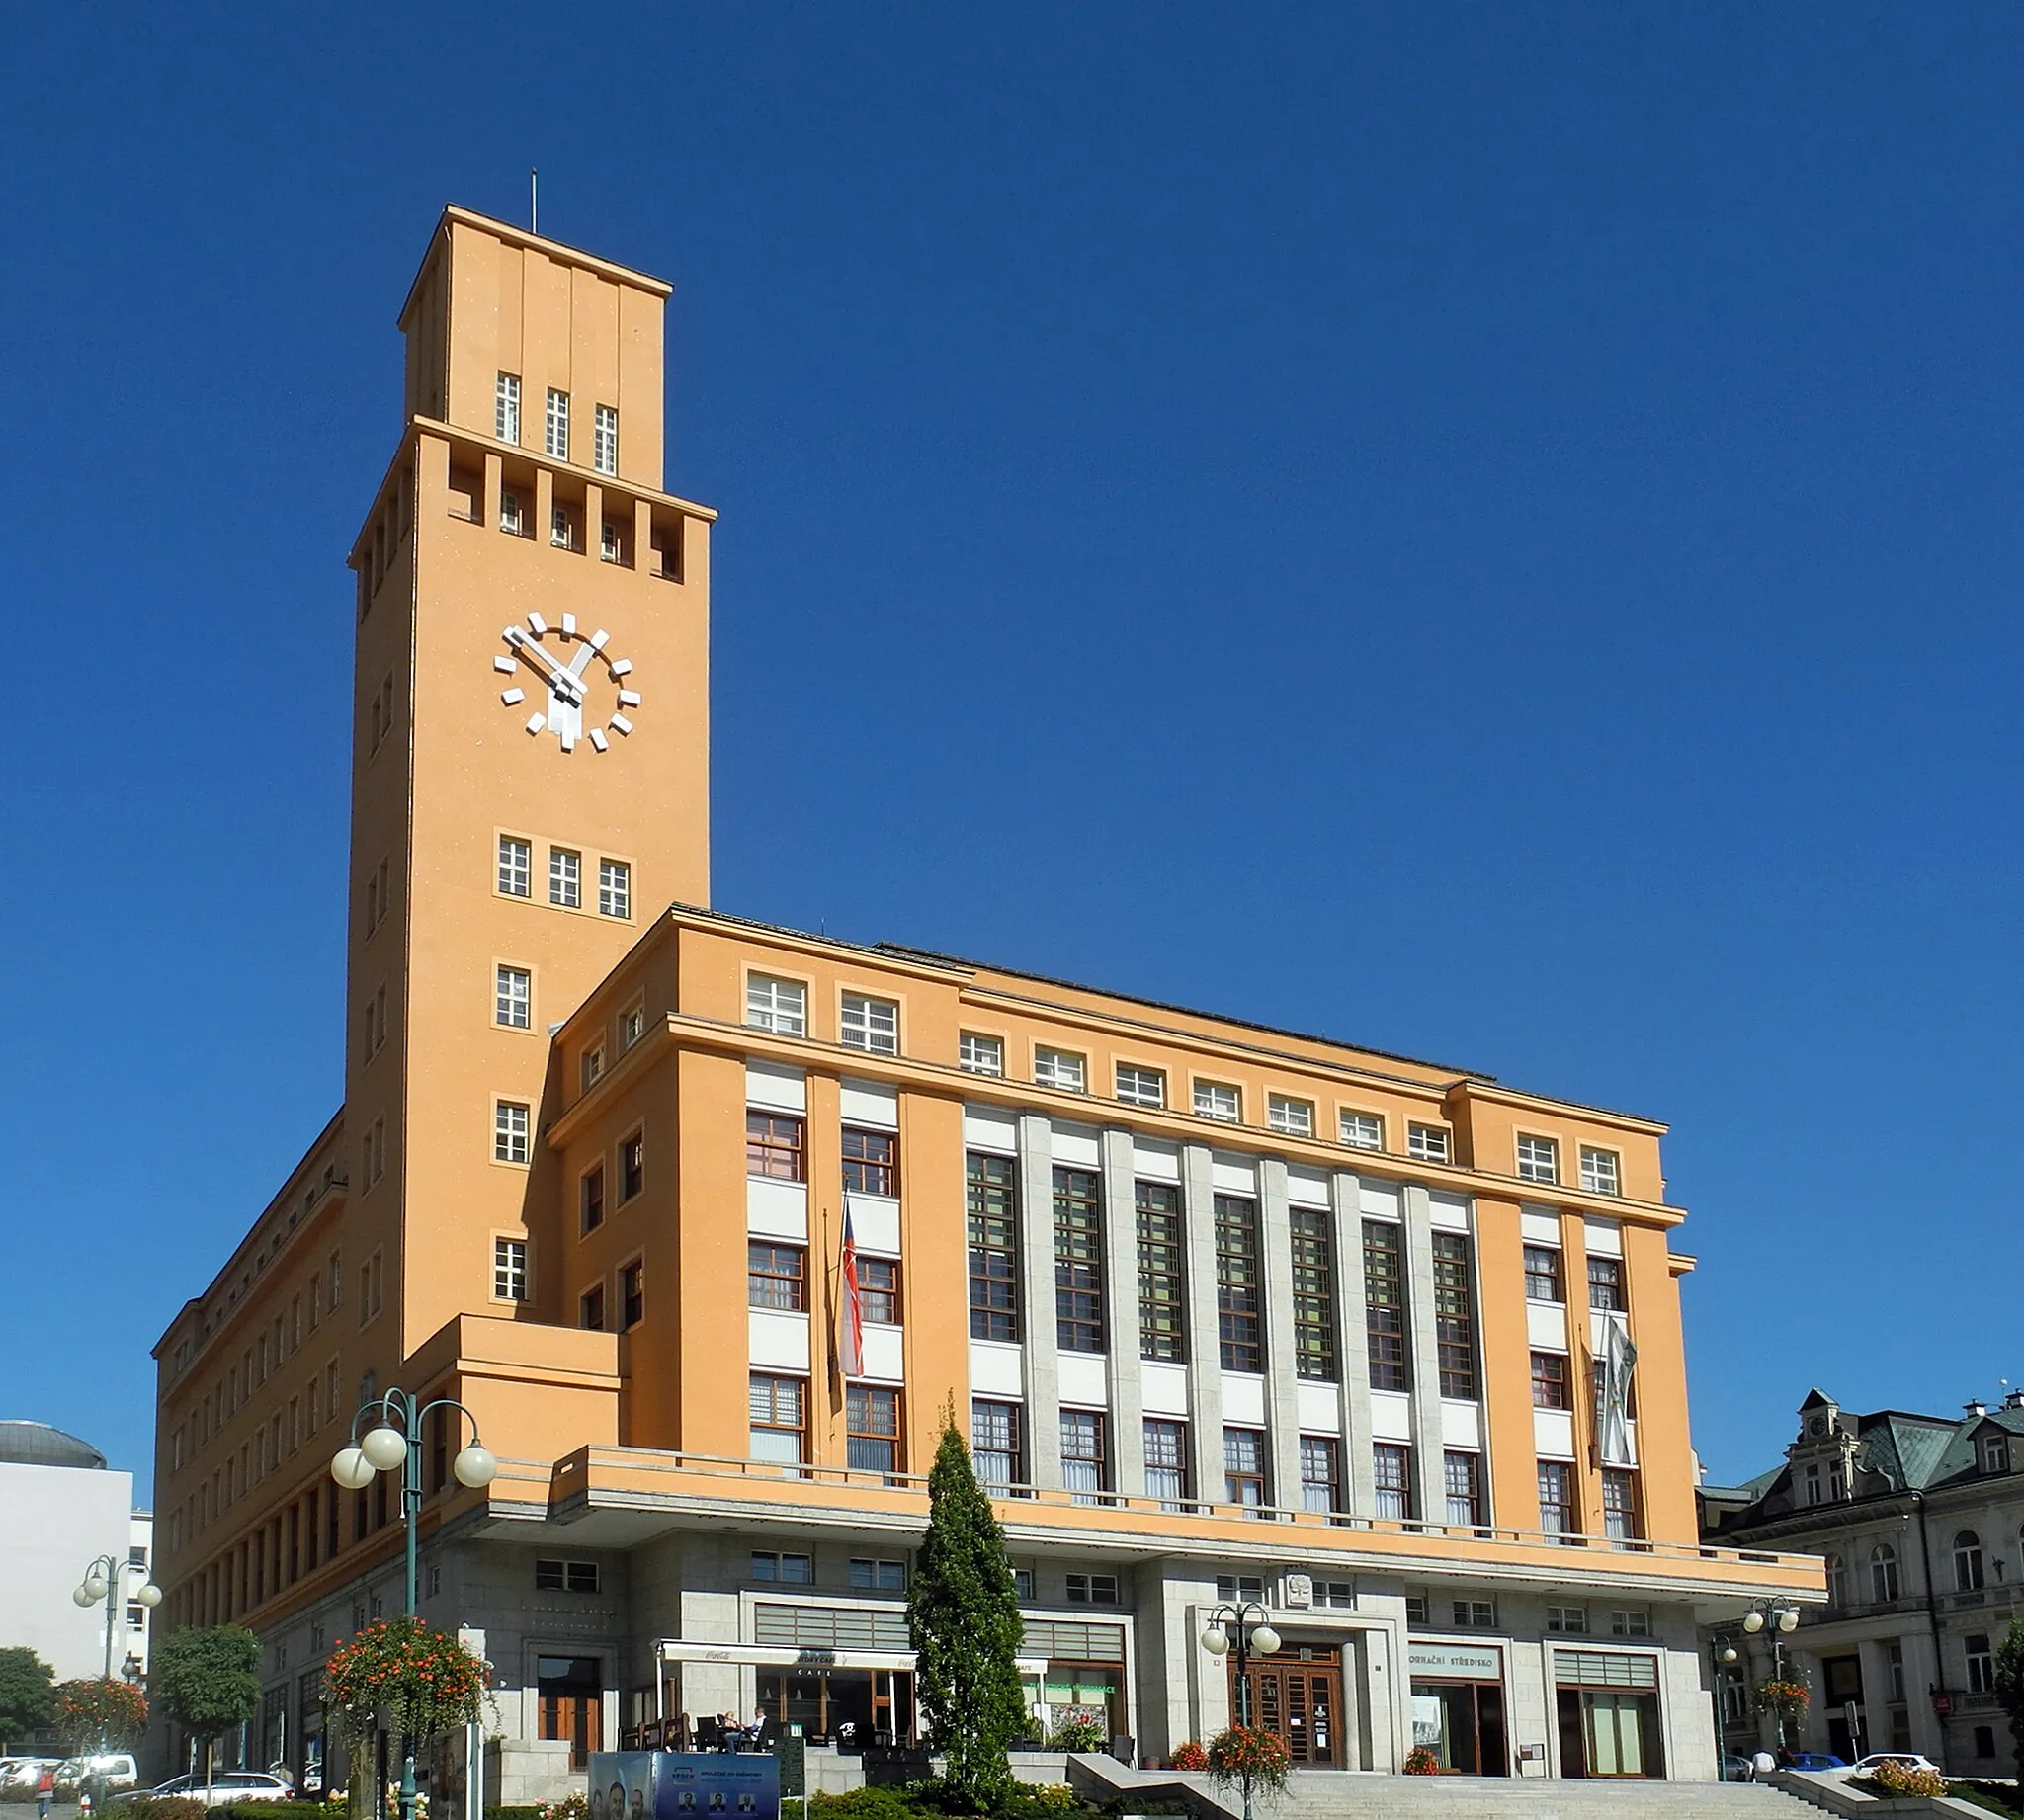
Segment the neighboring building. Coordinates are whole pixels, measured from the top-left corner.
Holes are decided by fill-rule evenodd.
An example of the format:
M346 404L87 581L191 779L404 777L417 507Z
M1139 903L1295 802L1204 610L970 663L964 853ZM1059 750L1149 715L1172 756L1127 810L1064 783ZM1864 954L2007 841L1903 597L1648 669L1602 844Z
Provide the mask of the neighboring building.
M341 1493L326 1470L363 1400L393 1385L465 1403L503 1468L479 1493L449 1473L464 1426L429 1425L421 1613L477 1634L496 1672L506 1798L560 1785L589 1751L676 1715L770 1707L824 1744L910 1737L916 1724L902 1600L944 1408L966 1422L1021 1569L1031 1702L1047 1721L1088 1711L1153 1759L1228 1720L1229 1671L1197 1641L1219 1600L1262 1601L1286 1640L1258 1677L1258 1711L1308 1765L1389 1770L1423 1736L1456 1764L1493 1774L1712 1776L1715 1757L1696 1624L1758 1594L1818 1598L1816 1562L1702 1548L1696 1530L1677 1278L1655 1122L1500 1087L1490 1077L898 947L860 947L709 911L709 509L660 492L663 284L454 207L445 212L401 318L409 349L404 430L351 558L359 579L346 1103L217 1276L160 1340L159 1504L172 1621L246 1620L265 1640L266 1704L249 1751L305 1767L323 1756L318 1665L336 1641L400 1601L398 1488ZM866 860L933 830L867 829Z
M1781 1641L1787 1675L1805 1680L1812 1696L1800 1743L1845 1756L1886 1749L1919 1750L1957 1775L2004 1774L2014 1758L2007 1722L1994 1692L1993 1657L2013 1619L2024 1617L2024 1392L2011 1391L1999 1409L1971 1401L1960 1419L1885 1410L1857 1416L1814 1388L1800 1407L1800 1428L1784 1464L1734 1489L1702 1488L1702 1530L1709 1542L1739 1549L1806 1550L1822 1557L1828 1599ZM1710 1637L1735 1646L1739 1659L1723 1677L1724 1737L1729 1748L1748 1752L1772 1736L1754 1709L1753 1689L1771 1673L1769 1641L1723 1624Z
M126 1566L120 1597L114 1601L110 1658L114 1675L141 1676L147 1667L151 1613L132 1594L145 1584L153 1543L150 1514L134 1506L132 1474L111 1469L98 1448L38 1421L0 1420L0 1646L29 1647L53 1668L57 1681L100 1677L107 1667L107 1604L80 1609L71 1598L94 1560L105 1555Z

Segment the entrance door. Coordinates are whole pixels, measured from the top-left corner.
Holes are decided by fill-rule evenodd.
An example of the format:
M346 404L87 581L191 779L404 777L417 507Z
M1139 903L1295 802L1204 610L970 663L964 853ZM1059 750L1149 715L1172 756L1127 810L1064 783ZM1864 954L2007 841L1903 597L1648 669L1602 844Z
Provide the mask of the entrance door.
M543 1656L538 1658L539 1735L544 1740L566 1740L571 1746L571 1769L587 1769L589 1753L603 1748L601 1708L602 1677L599 1658L575 1659Z
M1509 1775L1502 1689L1497 1682L1441 1682L1414 1678L1411 1684L1414 1745L1431 1748L1441 1768L1464 1775L1501 1777Z
M1656 1694L1567 1688L1561 1687L1557 1697L1562 1773L1565 1777L1658 1778L1663 1775Z
M1864 1754L1865 1742L1860 1734L1865 1728L1863 1706L1864 1695L1860 1655L1823 1658L1820 1664L1824 1689L1830 1752L1851 1763ZM1851 1711L1856 1722L1850 1726Z
M1338 1720L1342 1692L1340 1667L1320 1662L1303 1662L1283 1656L1250 1661L1251 1723L1280 1737L1287 1745L1291 1761L1296 1767L1342 1768ZM1233 1660L1228 1669L1232 1714L1240 1712Z

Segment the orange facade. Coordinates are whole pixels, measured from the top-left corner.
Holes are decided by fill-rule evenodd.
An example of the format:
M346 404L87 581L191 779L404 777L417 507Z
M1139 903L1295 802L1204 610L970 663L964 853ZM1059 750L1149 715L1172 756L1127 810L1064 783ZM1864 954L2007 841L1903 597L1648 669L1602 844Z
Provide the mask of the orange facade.
M162 1338L157 1557L171 1623L236 1618L329 1644L394 1553L399 1516L382 1492L341 1493L325 1470L365 1396L391 1386L460 1398L504 1465L492 1487L468 1493L433 1467L423 1533L478 1551L591 1537L640 1593L600 1631L612 1691L652 1689L712 1625L763 1629L737 1549L778 1561L782 1536L878 1534L903 1553L944 1413L1017 1427L1002 1510L1015 1545L1085 1562L1058 1597L1155 1572L1176 1614L1241 1561L1271 1570L1272 1601L1355 1585L1321 1626L1360 1701L1354 1768L1394 1765L1415 1722L1404 1696L1371 1707L1386 1659L1447 1660L1437 1617L1461 1588L1504 1588L1503 1696L1566 1774L1577 1731L1514 1666L1567 1588L1688 1637L1696 1611L1764 1592L1817 1593L1816 1567L1698 1547L1677 1280L1657 1122L1510 1090L1485 1076L900 948L863 948L713 914L709 905L709 544L715 514L660 490L663 284L454 207L444 213L400 319L409 349L402 436L360 537L346 1106L226 1265ZM1125 1635L1121 1720L1157 1751L1228 1710L1174 1625ZM846 1218L880 1300L853 1379L839 1357ZM764 1637L730 1635L738 1682L690 1665L699 1694L769 1698ZM1594 1388L1612 1326L1637 1348L1611 1427ZM1698 1749L1685 1700L1662 1719L1673 1759ZM770 1427L755 1414L762 1389L797 1412ZM979 1246L990 1207L1009 1237Z

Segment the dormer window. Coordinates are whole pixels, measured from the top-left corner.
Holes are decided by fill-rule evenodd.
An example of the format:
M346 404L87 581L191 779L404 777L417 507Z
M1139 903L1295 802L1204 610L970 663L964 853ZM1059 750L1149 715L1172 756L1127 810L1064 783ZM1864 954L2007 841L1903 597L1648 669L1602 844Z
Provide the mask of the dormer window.
M2009 1452L2007 1436L1999 1434L1989 1434L1982 1437L1980 1445L1982 1473L1990 1475L2007 1473L2009 1469Z

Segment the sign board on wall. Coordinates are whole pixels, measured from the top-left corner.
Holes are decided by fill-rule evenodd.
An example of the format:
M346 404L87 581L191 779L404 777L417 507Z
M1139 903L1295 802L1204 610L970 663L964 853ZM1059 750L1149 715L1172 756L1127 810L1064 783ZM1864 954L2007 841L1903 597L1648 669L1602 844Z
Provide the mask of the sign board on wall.
M1408 1670L1414 1678L1460 1680L1497 1681L1501 1679L1501 1651L1494 1647L1456 1645L1408 1641Z

